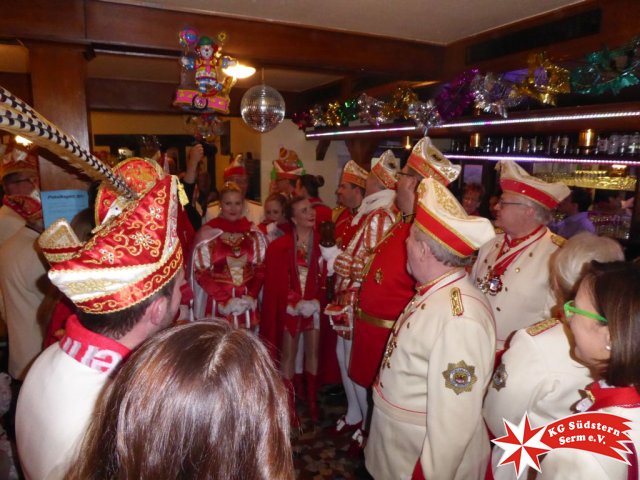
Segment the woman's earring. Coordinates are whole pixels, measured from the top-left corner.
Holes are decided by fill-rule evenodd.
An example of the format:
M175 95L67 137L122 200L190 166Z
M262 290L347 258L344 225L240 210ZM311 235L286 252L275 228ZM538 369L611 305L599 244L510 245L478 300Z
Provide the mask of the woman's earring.
M611 351L611 345L609 344L605 346L605 348L607 351Z

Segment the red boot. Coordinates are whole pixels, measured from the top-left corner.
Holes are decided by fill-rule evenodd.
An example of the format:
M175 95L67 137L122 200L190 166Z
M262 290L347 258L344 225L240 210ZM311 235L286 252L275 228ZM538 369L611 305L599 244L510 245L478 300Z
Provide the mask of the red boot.
M317 376L309 372L305 372L305 374L307 385L307 399L309 410L309 414L313 424L318 424L319 420L319 411L317 403Z
M300 428L300 422L296 411L295 402L295 393L292 381L290 379L282 378L283 382L287 391L289 412L290 416L290 424L292 430Z
M304 381L304 375L300 373L295 373L293 379L293 383L295 390L296 398L300 401L306 401L306 395Z

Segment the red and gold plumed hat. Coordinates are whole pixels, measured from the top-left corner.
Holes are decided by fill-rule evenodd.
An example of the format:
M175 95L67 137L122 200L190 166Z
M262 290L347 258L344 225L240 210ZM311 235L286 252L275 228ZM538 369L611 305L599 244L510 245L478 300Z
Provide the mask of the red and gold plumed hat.
M570 189L564 184L560 182L550 183L544 181L530 175L523 169L513 161L502 161L500 164L501 175L500 176L500 185L503 192L508 192L526 197L548 209L553 209L565 198L570 194Z
M388 189L395 190L397 185L398 173L400 170L400 161L396 158L391 150L386 150L381 156L373 165L371 171L383 184Z
M444 185L448 185L456 179L459 175L461 170L461 166L452 164L448 158L447 158L434 146L429 137L424 137L414 146L407 162L408 166L425 178L434 178Z
M366 181L368 174L367 170L358 165L354 160L349 160L344 166L342 175L341 182L351 183L362 188L366 188Z
M131 157L117 164L111 171L121 177L134 193L142 195L155 185L157 181L165 176L164 170L158 163L151 159L136 157ZM95 224L100 225L112 216L117 216L129 201L113 188L109 182L102 182L97 191L95 203Z
M305 174L303 165L295 151L281 147L279 150L279 158L273 161L276 180L284 179L296 179Z
M433 178L428 178L421 181L417 191L416 214L414 224L424 232L454 254L460 257L469 257L484 244L495 237L495 231L489 220L481 217L467 215L465 211L450 191L444 186Z
M0 181L6 176L14 173L23 172L37 175L38 169L38 162L37 147L28 148L16 143L3 157L0 162Z
M102 225L91 239L79 248L73 238L62 233L67 229L60 227L61 219L45 230L39 239L40 245L52 266L48 275L52 282L82 311L93 314L105 314L119 311L137 304L153 295L172 279L183 265L183 254L177 234L177 212L178 208L177 179L168 176L161 179L139 199L128 203L121 214L110 219ZM59 257L55 258L56 249Z
M246 176L247 172L242 154L238 154L230 164L224 169L223 176L225 181L234 176Z

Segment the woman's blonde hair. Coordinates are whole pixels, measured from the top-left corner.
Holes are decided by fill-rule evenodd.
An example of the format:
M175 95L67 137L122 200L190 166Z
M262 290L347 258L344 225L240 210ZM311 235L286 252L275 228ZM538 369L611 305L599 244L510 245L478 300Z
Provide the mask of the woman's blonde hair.
M624 260L624 254L621 246L616 240L606 237L601 237L585 231L572 237L550 257L550 279L560 303L574 297L580 282L590 264L594 260L603 263Z

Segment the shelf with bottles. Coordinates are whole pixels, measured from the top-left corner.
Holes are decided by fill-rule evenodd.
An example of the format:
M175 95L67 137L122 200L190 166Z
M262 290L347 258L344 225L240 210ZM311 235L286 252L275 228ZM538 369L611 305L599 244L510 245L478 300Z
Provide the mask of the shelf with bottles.
M574 134L500 136L485 136L475 133L467 137L453 137L446 153L450 158L459 160L472 159L480 159L498 161L504 159L512 159L525 162L546 162L588 164L607 164L640 165L640 132L624 133L598 134L590 129Z

